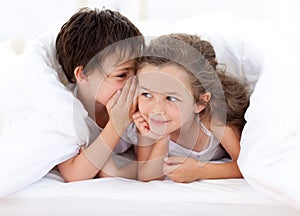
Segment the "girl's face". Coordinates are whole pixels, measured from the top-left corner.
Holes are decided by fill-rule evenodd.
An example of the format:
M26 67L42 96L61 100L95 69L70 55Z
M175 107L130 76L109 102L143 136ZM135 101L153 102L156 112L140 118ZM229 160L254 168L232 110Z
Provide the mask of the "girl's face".
M172 133L188 122L192 122L195 117L196 113L200 112L199 109L199 105L196 105L191 89L187 73L175 65L170 65L159 67L149 64L138 71L138 78L140 90L139 91L138 104L139 110L142 116L147 122L152 133L156 135L161 136Z
M106 71L105 70L106 76L107 77L100 77L100 79L103 79L99 88L98 89L96 97L96 101L102 105L106 105L109 100L118 90L122 89L127 79L135 75L135 62L134 60L130 60L116 66L110 70ZM99 87L99 83L98 81L98 85ZM99 77L99 72L98 75Z

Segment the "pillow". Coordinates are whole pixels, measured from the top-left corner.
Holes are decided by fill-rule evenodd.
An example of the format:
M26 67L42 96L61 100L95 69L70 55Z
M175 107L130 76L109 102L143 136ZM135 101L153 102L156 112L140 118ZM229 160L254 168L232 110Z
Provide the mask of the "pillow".
M299 168L300 162L300 101L299 97L300 89L300 75L299 70L300 66L299 62L300 56L298 51L300 47L299 40L298 42L289 38L281 36L277 33L271 33L269 39L264 42L270 46L266 51L263 72L250 99L250 105L246 113L246 124L242 134L240 155L238 160L238 164L243 175L250 185L259 191L300 211L300 186L299 188L300 176ZM278 43L279 41L284 43Z

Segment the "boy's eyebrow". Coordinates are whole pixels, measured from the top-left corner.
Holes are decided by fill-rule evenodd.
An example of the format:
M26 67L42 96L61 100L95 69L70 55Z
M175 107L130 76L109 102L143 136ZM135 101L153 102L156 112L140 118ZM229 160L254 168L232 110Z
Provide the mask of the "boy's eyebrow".
M124 67L126 68L121 68L117 71L122 71L127 70L125 71L130 70L135 68L133 67Z
M134 68L134 66L121 66L117 67L119 70L130 69Z
M183 97L183 95L178 92L162 92L163 94L170 95L175 95L181 97ZM141 86L139 87L143 90L150 91L150 92L153 91L153 90L151 90L145 87ZM160 91L156 91L154 90L154 92L158 92Z

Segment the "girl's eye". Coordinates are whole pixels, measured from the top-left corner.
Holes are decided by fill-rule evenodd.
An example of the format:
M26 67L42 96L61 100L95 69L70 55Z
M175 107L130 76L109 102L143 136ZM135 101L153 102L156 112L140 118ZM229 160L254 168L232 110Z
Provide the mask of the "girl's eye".
M171 102L175 102L180 101L176 98L171 96L167 96L166 99Z
M152 95L149 93L142 93L142 97L143 96L147 98L152 98Z

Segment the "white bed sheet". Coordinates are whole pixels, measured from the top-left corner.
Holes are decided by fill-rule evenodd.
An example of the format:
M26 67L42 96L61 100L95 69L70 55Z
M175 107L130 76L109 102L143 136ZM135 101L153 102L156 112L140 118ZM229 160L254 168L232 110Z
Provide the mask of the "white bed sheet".
M299 215L299 213L262 195L251 188L244 179L208 180L199 181L187 184L181 183L175 183L169 180L161 181L154 181L146 183L133 180L118 178L110 178L96 179L78 182L68 183L63 183L58 175L54 173L50 173L37 183L33 184L25 189L0 200L0 214L7 216L35 216L40 215L47 216L70 215L74 216L89 215L148 215L201 215L205 216L212 215L232 216L265 215L279 216L286 215L293 216Z

